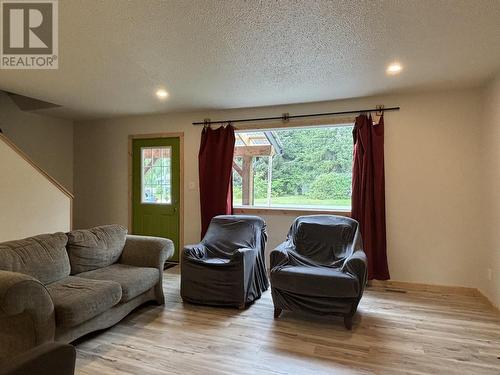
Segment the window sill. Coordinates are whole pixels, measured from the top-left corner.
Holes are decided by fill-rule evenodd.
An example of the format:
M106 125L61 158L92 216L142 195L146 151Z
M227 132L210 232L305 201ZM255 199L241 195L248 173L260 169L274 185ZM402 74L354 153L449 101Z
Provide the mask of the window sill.
M272 215L282 215L297 216L304 215L325 214L342 216L351 217L351 210L335 210L307 208L291 208L269 207L236 206L233 210L235 214Z

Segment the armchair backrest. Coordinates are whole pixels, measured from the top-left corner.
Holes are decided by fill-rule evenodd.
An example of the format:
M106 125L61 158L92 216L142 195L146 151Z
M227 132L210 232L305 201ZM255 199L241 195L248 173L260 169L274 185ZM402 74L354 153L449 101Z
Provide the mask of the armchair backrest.
M203 239L202 242L209 250L215 250L219 257L222 253L228 256L234 253L237 249L244 248L259 248L264 256L265 245L267 240L266 225L263 219L257 216L243 215L220 215L213 218Z
M288 233L287 240L293 244L296 252L302 256L322 265L330 265L349 256L353 250L353 244L358 238L358 222L350 218L341 216L329 215L313 215L309 216L300 216L294 221Z

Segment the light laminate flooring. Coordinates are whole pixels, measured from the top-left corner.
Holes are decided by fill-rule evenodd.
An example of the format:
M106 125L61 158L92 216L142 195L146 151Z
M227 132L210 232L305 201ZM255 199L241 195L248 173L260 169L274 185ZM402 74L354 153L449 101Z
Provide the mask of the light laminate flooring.
M273 307L270 291L265 292L262 298L245 310L200 306L183 303L179 294L180 275L177 267L165 271L164 287L166 295L166 306L147 305L140 308L110 329L89 335L77 342L77 374L300 374L500 374L500 316L479 297L420 291L389 291L380 287L367 288L356 315L352 332L345 329L341 318L324 318L284 312L278 320L273 320Z

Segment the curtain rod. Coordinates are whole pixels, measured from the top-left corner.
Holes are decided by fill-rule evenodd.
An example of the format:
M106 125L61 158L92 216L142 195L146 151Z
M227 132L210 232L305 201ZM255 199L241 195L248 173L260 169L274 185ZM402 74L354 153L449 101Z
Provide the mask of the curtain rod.
M193 122L192 125L200 125L223 124L229 123L248 122L266 121L273 120L281 120L285 122L289 120L289 119L314 117L353 114L367 112L377 112L392 111L396 111L400 110L400 107L391 107L385 108L382 106L377 106L376 108L368 109L355 110L335 112L321 113L310 114L294 115L290 115L284 112L282 116L269 117L253 118L241 119L229 120L211 121L210 119L206 119L200 122Z

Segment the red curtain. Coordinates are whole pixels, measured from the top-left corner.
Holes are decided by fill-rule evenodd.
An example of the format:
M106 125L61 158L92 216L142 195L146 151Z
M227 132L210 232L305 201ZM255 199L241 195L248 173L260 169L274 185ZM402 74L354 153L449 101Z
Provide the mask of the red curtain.
M232 168L235 140L234 128L230 125L213 129L209 127L204 127L202 134L199 155L199 172L200 194L202 237L204 236L212 218L217 215L228 214L233 214L232 185Z
M368 260L368 279L386 280L390 278L388 267L386 251L386 232L385 199L384 152L384 120L382 116L377 124L373 124L371 116L363 115L356 117L353 133L354 143L352 190L352 218L359 222L365 250Z

